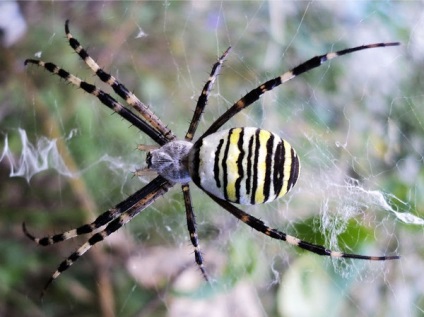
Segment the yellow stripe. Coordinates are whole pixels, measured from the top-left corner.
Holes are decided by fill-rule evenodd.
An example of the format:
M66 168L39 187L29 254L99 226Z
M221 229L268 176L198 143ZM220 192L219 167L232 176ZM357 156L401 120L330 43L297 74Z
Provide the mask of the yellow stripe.
M260 130L259 137L258 161L257 172L257 188L255 194L255 203L257 204L265 202L264 189L265 173L267 168L266 163L266 158L267 150L266 146L267 142L271 135L268 131L264 130Z
M239 141L242 129L240 128L233 129L229 139L230 144L226 163L227 165L227 179L228 181L226 189L227 194L229 201L236 201L237 197L236 196L236 190L235 183L239 176L237 162L241 152L239 150L237 145Z

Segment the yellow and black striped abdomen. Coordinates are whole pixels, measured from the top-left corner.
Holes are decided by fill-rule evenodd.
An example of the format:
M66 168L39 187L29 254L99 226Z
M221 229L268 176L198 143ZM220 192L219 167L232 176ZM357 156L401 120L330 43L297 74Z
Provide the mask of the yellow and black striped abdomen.
M268 131L251 127L244 127L220 131L212 134L196 142L189 154L189 170L192 180L201 188L219 198L232 202L247 205L269 202L281 197L293 187L298 178L300 166L297 154L288 142L282 139L277 135Z

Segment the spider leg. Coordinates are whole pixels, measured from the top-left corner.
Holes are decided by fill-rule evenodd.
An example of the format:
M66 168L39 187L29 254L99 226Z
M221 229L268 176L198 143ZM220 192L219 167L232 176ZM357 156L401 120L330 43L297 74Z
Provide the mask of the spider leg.
M215 132L224 124L236 114L246 108L259 99L261 95L288 81L301 74L318 67L324 63L334 58L362 50L380 47L396 46L401 44L397 42L393 42L389 43L378 43L360 46L346 49L335 52L331 52L320 56L316 56L297 66L291 70L281 75L262 84L248 93L240 99L211 125L207 130L199 139L199 140Z
M256 230L274 239L285 241L290 244L322 256L327 256L335 258L347 258L367 260L377 261L381 261L399 259L400 257L396 255L388 256L371 256L345 253L338 251L334 251L327 249L323 246L314 244L304 241L275 229L266 226L263 221L252 216L226 201L222 200L207 193L213 200L237 218Z
M25 223L22 224L23 231L28 238L32 240L36 243L42 246L46 246L58 243L75 237L81 235L90 233L109 223L115 219L132 206L133 206L135 201L136 201L146 193L150 190L144 187L130 196L126 199L97 217L94 221L89 224L85 224L77 228L61 233L49 236L38 238L31 234L27 229ZM146 186L153 186L149 184Z
M65 32L70 45L74 50L96 75L104 82L111 86L115 93L125 100L129 105L139 112L143 120L157 131L165 140L162 140L162 143L157 142L162 145L176 138L174 134L167 127L154 113L131 92L113 76L103 70L81 45L78 40L73 37L69 29L69 20L66 20L65 25Z
M106 223L105 229L92 235L88 240L65 260L61 262L57 269L52 275L44 287L42 294L43 295L48 287L60 274L66 270L73 264L86 252L95 244L103 240L108 236L117 230L154 202L157 199L162 196L174 185L162 177L158 176L145 186L116 206L115 218ZM26 232L27 236L35 241L34 237ZM102 214L99 218L103 216Z
M39 60L27 59L25 65L29 63L37 65L62 78L67 82L97 97L102 103L128 121L146 134L159 144L164 144L168 142L168 140L152 126L128 109L121 104L111 96L95 86L84 81L52 63Z
M43 297L45 292L52 282L71 266L85 253L93 246L97 243L103 240L108 236L117 230L133 218L126 212L125 212L118 217L107 225L105 229L95 234L89 238L87 242L82 245L65 260L61 262L56 271L54 272L45 285L42 292L41 297ZM132 211L132 209L128 211Z
M90 233L103 226L107 224L111 221L115 219L123 212L122 208L118 204L115 208L111 208L96 218L93 222L89 224L85 224L75 229L70 230L62 233L38 238L29 233L24 222L22 226L23 231L28 238L32 240L36 243L42 246L46 246L58 243L75 237L81 235L85 234Z
M208 80L204 86L200 96L199 97L193 116L191 120L190 125L185 137L185 141L191 141L193 138L196 131L202 114L207 103L210 92L214 85L216 79L219 74L222 67L223 63L231 49L231 47L229 47L218 60L213 66Z
M182 184L182 190L184 198L186 212L187 224L188 230L190 235L190 239L194 249L195 260L205 280L209 281L208 276L204 267L203 261L202 254L199 247L198 238L196 227L195 217L192 206L189 184Z

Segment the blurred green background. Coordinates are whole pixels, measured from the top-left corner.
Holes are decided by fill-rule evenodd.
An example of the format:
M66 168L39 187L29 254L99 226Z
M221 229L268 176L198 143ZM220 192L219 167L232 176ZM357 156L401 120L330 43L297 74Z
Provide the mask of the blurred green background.
M19 40L2 48L0 55L1 182L0 221L0 316L423 316L423 233L424 173L423 164L424 142L423 80L424 44L422 3L360 2L310 2L247 1L61 2L18 2L27 29ZM131 172L144 165L145 155L135 150L137 144L153 144L149 139L102 105L94 98L34 66L24 67L24 59L38 57L52 62L108 91L91 73L67 43L64 33L64 21L69 18L71 31L99 64L137 94L180 137L184 136L198 96L218 55L231 45L233 49L220 75L199 128L199 133L246 92L317 54L374 42L401 41L403 46L365 51L341 57L270 92L249 109L233 118L227 126L257 126L276 132L291 143L301 158L302 168L300 182L286 198L272 204L243 208L272 226L305 240L346 252L377 255L400 254L402 260L383 263L333 260L313 255L261 235L234 219L193 186L192 193L205 265L215 283L209 288L196 268L186 227L182 196L178 186L102 244L97 245L51 285L42 301L38 298L43 286L60 262L85 241L83 237L45 248L35 245L22 234L21 225L24 220L32 233L39 236L61 232L85 224L144 185L149 180L133 178ZM411 216L407 222L400 219L404 215ZM45 161L48 168L37 168Z

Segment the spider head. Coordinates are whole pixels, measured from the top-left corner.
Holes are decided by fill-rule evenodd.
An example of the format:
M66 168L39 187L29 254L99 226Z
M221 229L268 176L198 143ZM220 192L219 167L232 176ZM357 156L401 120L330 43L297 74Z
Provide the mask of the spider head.
M184 184L190 182L191 178L187 166L187 157L189 152L193 145L192 143L185 141L172 141L157 149L155 149L147 153L146 158L146 162L148 169L154 170L160 175L170 181Z

